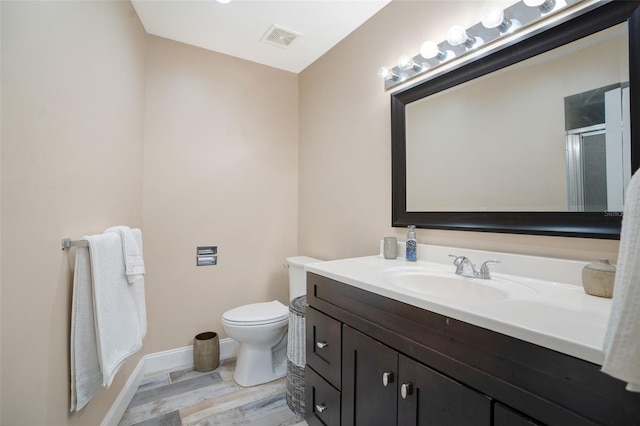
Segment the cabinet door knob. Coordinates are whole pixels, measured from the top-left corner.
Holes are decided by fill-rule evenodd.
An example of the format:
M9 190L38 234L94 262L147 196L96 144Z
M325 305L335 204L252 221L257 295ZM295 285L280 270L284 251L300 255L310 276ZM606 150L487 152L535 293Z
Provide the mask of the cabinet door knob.
M327 406L323 403L319 404L316 404L315 408L317 412L321 413L327 409Z
M382 376L382 382L384 387L388 386L388 384L393 382L393 373L391 372L384 372Z
M316 346L320 349L322 349L330 345L325 341L321 341L323 342L318 341L316 344Z
M411 395L413 390L412 388L412 384L409 382L407 383L402 384L401 389L401 397L404 399L406 399L408 395Z

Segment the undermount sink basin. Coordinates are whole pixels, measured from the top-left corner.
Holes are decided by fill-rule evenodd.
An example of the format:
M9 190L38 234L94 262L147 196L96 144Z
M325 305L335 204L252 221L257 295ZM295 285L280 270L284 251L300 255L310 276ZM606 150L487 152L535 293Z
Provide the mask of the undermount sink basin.
M535 294L534 290L523 284L511 280L495 277L489 280L464 277L457 275L452 271L444 271L436 269L415 267L403 267L399 268L392 268L384 272L384 279L390 284L397 287L415 292L437 297L451 299L482 300L486 301L499 300Z

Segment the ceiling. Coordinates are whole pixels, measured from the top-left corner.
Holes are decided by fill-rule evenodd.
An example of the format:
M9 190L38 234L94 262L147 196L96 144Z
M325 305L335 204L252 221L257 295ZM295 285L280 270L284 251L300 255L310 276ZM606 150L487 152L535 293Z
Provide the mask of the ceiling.
M299 73L343 39L387 4L391 0L232 0L227 4L219 3L215 0L132 0L133 5L147 33L292 72ZM261 40L274 24L299 35L285 47ZM288 34L281 32L274 33L276 44L287 40Z

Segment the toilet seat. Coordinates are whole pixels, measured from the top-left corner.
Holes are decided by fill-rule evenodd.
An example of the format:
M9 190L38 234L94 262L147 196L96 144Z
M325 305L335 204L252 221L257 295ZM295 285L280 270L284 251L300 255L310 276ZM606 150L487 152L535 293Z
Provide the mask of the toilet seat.
M288 308L277 300L273 300L275 301L250 304L238 307L225 312L222 317L223 321L229 325L246 326L254 326L271 324L288 320L289 315Z

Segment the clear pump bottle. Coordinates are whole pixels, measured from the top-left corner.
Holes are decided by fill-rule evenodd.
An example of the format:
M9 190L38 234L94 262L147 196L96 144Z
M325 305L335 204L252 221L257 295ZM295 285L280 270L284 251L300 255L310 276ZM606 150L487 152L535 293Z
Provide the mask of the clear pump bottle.
M415 233L415 225L408 225L408 231L406 245L406 253L405 257L407 261L417 261L417 243Z

